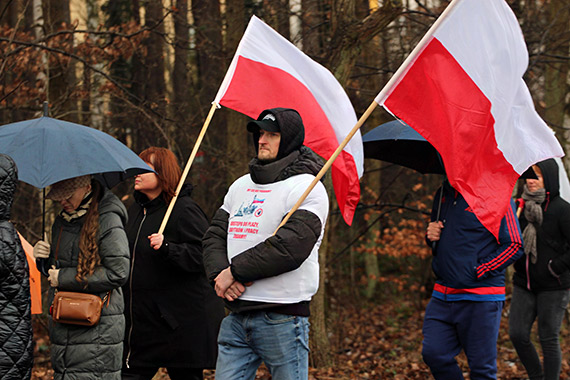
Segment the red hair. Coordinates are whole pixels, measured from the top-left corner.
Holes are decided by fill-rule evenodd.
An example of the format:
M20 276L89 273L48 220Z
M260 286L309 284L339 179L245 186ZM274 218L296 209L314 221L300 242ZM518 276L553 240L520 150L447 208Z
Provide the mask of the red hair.
M169 203L174 196L177 187L181 177L181 170L176 157L173 152L168 149L159 147L149 147L140 153L139 156L142 160L153 165L158 179L159 185L162 190L162 194L166 202Z

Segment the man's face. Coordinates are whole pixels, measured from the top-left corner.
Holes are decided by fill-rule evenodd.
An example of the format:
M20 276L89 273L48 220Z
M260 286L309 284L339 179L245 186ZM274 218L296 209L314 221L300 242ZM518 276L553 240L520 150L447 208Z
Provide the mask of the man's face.
M278 154L280 142L281 134L278 132L271 132L260 129L260 134L258 144L258 159L261 161L271 161L276 159Z

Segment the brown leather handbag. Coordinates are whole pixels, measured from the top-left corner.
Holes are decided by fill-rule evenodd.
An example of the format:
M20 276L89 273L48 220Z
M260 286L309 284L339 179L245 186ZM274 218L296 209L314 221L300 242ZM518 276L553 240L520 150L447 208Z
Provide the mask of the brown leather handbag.
M53 321L62 323L86 326L93 326L99 323L102 309L105 302L109 305L111 291L107 292L102 300L100 296L91 294L78 292L60 291L56 290L52 304L49 311L52 316ZM61 230L56 247L55 254L55 260L57 264Z
M109 302L109 292L102 300L99 296L91 294L74 292L58 291L55 295L50 311L52 317L55 322L87 326L94 326L99 322L103 305L105 301Z

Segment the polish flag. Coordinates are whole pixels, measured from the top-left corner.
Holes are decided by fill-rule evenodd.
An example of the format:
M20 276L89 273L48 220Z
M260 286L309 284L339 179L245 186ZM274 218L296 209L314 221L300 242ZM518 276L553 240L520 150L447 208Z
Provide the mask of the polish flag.
M500 222L506 212L514 185L521 174L533 164L547 158L563 156L563 151L554 134L536 112L528 89L522 78L528 64L528 54L520 26L512 11L504 0L454 0L443 13L375 100L380 105L415 129L435 147L442 157L447 175L452 186L462 194L481 223L498 238Z
M324 158L329 159L357 122L356 114L347 95L342 87L329 71L306 55L291 43L255 16L253 16L244 34L214 102L235 110L255 119L263 110L276 107L292 108L298 111L302 118L305 128L305 145ZM332 165L332 177L333 185L339 207L345 221L350 225L360 196L359 180L363 172L363 147L360 132L357 132Z

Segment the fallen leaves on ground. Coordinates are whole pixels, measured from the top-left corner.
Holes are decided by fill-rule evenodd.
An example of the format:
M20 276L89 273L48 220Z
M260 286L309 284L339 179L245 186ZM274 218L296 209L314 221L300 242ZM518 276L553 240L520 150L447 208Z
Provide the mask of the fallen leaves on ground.
M394 298L388 301L384 300L378 303L367 302L359 306L335 303L335 307L328 313L329 337L334 355L334 366L327 368L310 368L309 380L383 379L406 380L419 379L423 380L432 378L428 368L423 362L421 356L422 326L424 311L427 300L423 301L422 305L416 306L411 301ZM521 380L526 378L526 373L508 337L508 304L504 309L498 341L498 378L502 380ZM52 380L53 372L49 363L49 350L44 349L49 339L45 336L45 329L36 329L36 356L32 379L37 380ZM561 378L566 379L570 378L570 368L568 361L570 354L570 334L566 318L561 335L563 361ZM272 377L263 365L257 372L256 380L268 380ZM464 371L465 378L469 380L467 361L463 353L458 356L458 361ZM169 379L165 370L161 369L154 379L159 380ZM214 380L214 371L205 371L205 379ZM535 325L533 340L537 341Z

